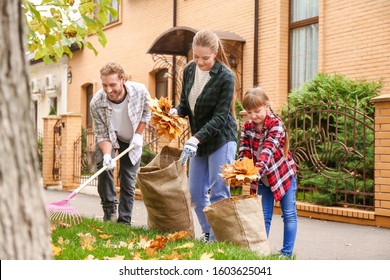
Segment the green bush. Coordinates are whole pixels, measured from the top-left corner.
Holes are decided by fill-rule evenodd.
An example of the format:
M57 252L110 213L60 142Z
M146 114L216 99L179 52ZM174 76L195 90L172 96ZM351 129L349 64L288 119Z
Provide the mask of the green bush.
M141 159L141 167L144 166L146 166L156 155L156 153L152 151L148 145L147 145L143 146L143 147Z
M288 98L288 103L282 112L286 126L290 128L290 144L294 157L300 160L298 183L301 189L311 189L310 201L322 205L341 205L350 204L373 205L373 199L368 197L354 195L349 193L357 191L368 192L373 192L374 162L374 137L373 122L375 109L369 100L378 95L382 87L382 80L375 81L357 80L352 80L341 74L329 74L319 73L312 81L305 84L299 89L292 91ZM348 193L341 196L336 193Z

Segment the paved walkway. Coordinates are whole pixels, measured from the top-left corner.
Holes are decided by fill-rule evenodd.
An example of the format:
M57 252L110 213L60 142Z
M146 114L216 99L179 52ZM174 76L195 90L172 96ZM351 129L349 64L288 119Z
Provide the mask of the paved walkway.
M390 260L390 229L319 220L302 217L298 217L298 232L294 251L298 260ZM71 200L71 205L78 210L80 214L91 217L97 217L101 218L103 214L100 204L100 199L95 188L91 187L86 187L83 191ZM269 239L271 249L275 251L280 249L282 243L283 227L283 223L280 215L275 215L272 224ZM144 203L140 200L136 200L133 212L133 221L134 225L146 225L147 213ZM67 194L58 190L49 188L49 190L45 190L46 202L51 203L63 199ZM200 227L196 217L195 212L193 212L195 231L196 237L200 237L201 233Z

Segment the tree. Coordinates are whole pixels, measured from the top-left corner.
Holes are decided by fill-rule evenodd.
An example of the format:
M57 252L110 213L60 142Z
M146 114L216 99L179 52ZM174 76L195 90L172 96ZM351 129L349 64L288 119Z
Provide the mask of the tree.
M97 54L97 50L94 47L87 39L89 35L96 35L101 45L105 47L107 40L103 31L104 26L108 23L108 15L117 18L119 12L111 6L111 0L24 0L23 5L25 13L27 25L27 47L28 51L35 54L34 60L42 59L47 63L51 61L57 62L65 53L72 57L71 45L77 45L80 49L84 46L92 50Z
M21 4L21 0L10 1L0 0L2 10L0 14L1 20L0 51L1 55L0 90L0 153L1 157L0 166L0 243L0 259L46 259L51 257L49 238L49 226L44 201L40 178L35 141L30 140L34 138L33 125L30 115L30 93L25 53L25 21Z
M71 44L85 45L89 48L94 49L85 39L89 34L97 34L100 43L105 44L105 39L102 29L107 21L103 17L108 14L115 15L114 11L109 8L110 0L99 0L96 5L92 0L84 0L77 9L80 13L83 22L76 26L72 18L69 22L62 19L74 5L74 0L42 0L40 5L51 5L50 16L45 16L43 10L39 10L34 1L20 0L0 0L0 5L2 9L0 13L0 54L1 58L0 77L0 203L0 259L52 259L49 237L50 232L39 168L36 145L33 127L33 122L30 116L31 97L26 58L26 48L35 54L36 59L42 58L46 62L51 60L55 61L64 54L71 55L70 48Z

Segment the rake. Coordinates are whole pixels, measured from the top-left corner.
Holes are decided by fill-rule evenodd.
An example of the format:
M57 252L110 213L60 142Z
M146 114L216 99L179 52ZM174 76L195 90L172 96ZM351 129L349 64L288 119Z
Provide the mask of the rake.
M49 216L52 224L59 225L69 226L78 224L82 222L82 217L75 208L70 205L70 200L74 197L85 187L93 180L97 177L108 168L108 166L104 166L100 169L87 180L83 183L69 195L63 199L59 201L49 204L47 208L48 208ZM131 145L112 160L116 160L120 159L124 155L134 148L134 145Z

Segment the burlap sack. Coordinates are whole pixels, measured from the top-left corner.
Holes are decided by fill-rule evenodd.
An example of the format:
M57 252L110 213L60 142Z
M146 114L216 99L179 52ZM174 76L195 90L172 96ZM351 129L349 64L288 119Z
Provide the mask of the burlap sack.
M147 224L149 228L156 229L165 232L187 231L191 232L192 237L194 237L194 229L190 199L188 188L188 180L185 167L182 166L182 162L179 158L182 150L176 148L165 146L147 166L140 168L137 174L137 182L141 191L148 215Z
M271 251L267 237L265 227L261 198L260 196L251 196L243 196L224 199L210 205L203 210L208 221L213 231L217 241L225 241L234 243L244 248L248 248L262 255L269 255Z

